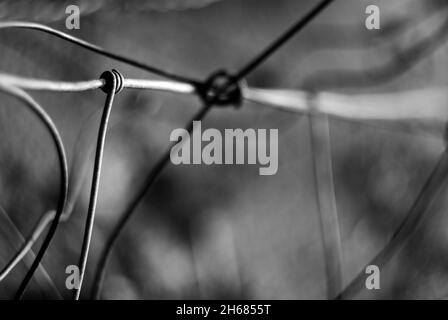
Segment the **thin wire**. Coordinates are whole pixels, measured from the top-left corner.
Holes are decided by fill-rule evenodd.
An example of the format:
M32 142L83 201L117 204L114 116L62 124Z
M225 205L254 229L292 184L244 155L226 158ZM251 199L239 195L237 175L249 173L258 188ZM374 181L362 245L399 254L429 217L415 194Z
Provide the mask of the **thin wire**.
M315 93L316 105L314 111L326 114L332 117L353 120L430 120L439 121L447 115L445 106L434 104L423 109L420 106L422 102L420 97L424 96L430 99L445 101L447 94L443 88L425 88L423 89L392 93L369 95L365 94L359 95L348 95L326 92ZM302 90L266 89L243 87L241 92L245 100L283 110L302 114L311 112L307 100L308 92ZM78 92L103 88L104 80L100 79L74 82L67 82L37 79L12 75L0 72L0 82L26 90L66 92ZM196 88L190 84L178 82L137 79L124 79L123 88L151 90L187 94L196 94ZM385 101L394 100L393 109L391 104L386 105Z
M87 168L86 163L88 155L92 154L93 148L89 147L87 152L82 152L78 149L82 143L86 143L91 140L90 136L85 136L89 131L87 128L89 124L97 113L97 110L86 123L84 123L77 138L73 153L77 157L84 155L81 160L75 158L73 161L73 166L70 171L69 178L69 189L68 196L64 211L60 218L59 222L62 223L69 220L77 200L81 191L81 187L87 173ZM56 214L56 210L51 210L44 213L44 214L33 229L30 235L22 245L18 252L14 256L5 266L0 273L0 281L7 277L8 275L26 255L51 221L53 221ZM109 132L113 129L114 125L109 125ZM77 169L77 164L81 163L81 168Z
M46 251L49 246L58 226L59 220L63 212L67 200L68 190L68 176L67 161L63 144L62 139L56 127L50 117L40 105L29 95L21 89L10 86L0 83L0 90L19 99L27 105L41 120L48 129L55 144L59 160L60 174L60 190L56 213L49 231L30 268L30 271L26 274L17 291L14 299L20 299L25 291L26 287L35 271L39 266Z
M270 45L265 49L257 56L252 60L237 73L236 78L240 80L245 77L256 68L261 64L282 46L288 41L297 33L310 23L320 13L330 4L336 0L323 0L314 8L296 23L289 29L285 32Z
M17 76L0 72L0 82L6 83L13 86L26 90L48 91L65 92L79 92L98 89L104 87L105 83L103 79L98 79L74 82L60 81L44 80ZM192 94L196 92L196 87L188 83L182 82L152 80L140 79L124 79L123 88L152 90L157 91L164 91L177 93Z
M105 83L104 79L98 79L86 81L74 82L66 82L35 79L0 73L0 83L18 87L22 89L33 90L39 90L65 92L75 92L98 89L104 87ZM14 256L0 272L0 282L4 279L24 257L29 251L50 222L54 219L56 212L54 209L45 213L38 222L25 242ZM134 89L147 89L190 94L195 92L195 87L187 83L151 80L129 79L123 80L123 87ZM64 211L59 220L61 222L68 220L73 209L73 203L67 203L68 208ZM74 202L78 196L75 196ZM77 194L80 192L74 192Z
M178 93L191 94L196 93L196 87L190 84L186 83L178 82L160 81L139 79L125 79L123 85L124 88L137 89L148 89L156 91L164 91Z
M80 258L78 265L79 271L80 271L79 284L75 289L74 296L73 295L74 300L78 300L80 296L86 268L93 229L98 196L100 179L104 150L107 128L117 87L117 80L114 75L110 79L112 83L110 83L109 91L107 95L98 135L97 145L94 166L90 197L86 223Z
M36 241L43 232L48 224L53 221L56 215L56 210L50 210L52 211L45 212L36 225L30 235L22 245L19 250L0 272L0 282L3 281L14 268L26 255L29 252ZM62 222L62 216L59 222Z
M105 81L101 79L78 82L61 82L36 79L21 77L0 73L0 82L10 85L14 85L19 86L23 89L34 90L59 91L67 91L72 92L90 90L101 88L105 86ZM19 250L3 269L0 273L0 281L4 279L24 257L29 251L50 222L54 219L56 212L54 209L44 214L33 229L31 234ZM182 93L191 93L195 92L195 87L187 83L151 80L125 79L123 82L123 87L137 89L146 89L168 91ZM67 210L64 211L59 220L61 222L68 220L73 209L73 203L67 203ZM78 196L75 196L74 202Z
M94 285L92 293L92 299L100 299L101 290L104 280L106 268L112 249L125 225L126 225L133 213L148 191L163 170L168 164L170 160L170 152L171 148L169 148L152 169L146 179L142 186L132 200L116 225L108 239L100 257L95 274L94 281ZM185 128L190 134L193 129L193 121L200 121L204 118L211 108L211 105L204 105L199 111L187 124L189 124Z
M380 270L389 262L392 257L402 249L405 243L415 232L418 227L425 219L431 205L435 199L440 194L442 189L446 184L448 180L448 152L445 150L438 161L435 167L426 181L409 211L400 225L395 231L387 245L374 257L336 298L339 299L349 299L355 296L361 290L365 287L365 268L369 265L376 265Z
M187 131L191 133L192 127L192 122L200 120L204 117L213 105L219 99L220 95L243 79L247 75L263 62L267 58L276 51L294 35L300 31L310 22L329 4L335 0L327 0L323 1L295 24L262 52L259 56L250 62L226 83L216 91L215 96L208 101L205 101L205 104L199 112L188 124ZM128 207L112 232L111 236L107 239L105 247L100 257L94 280L94 285L91 298L95 299L99 298L102 286L104 280L105 272L111 251L121 232L132 215L134 211L154 182L169 162L169 150L161 159L151 171L142 189L137 194Z
M35 279L37 283L45 287L44 292L47 289L51 290L47 293L49 294L45 293L45 296L52 297L51 293L55 299L62 300L62 296L52 279L47 272L47 271L42 264L39 264L38 271L35 276ZM1 219L7 219L3 223L9 224L9 228L11 228L16 238L19 238L19 242L23 244L23 243L27 241L23 234L17 227L15 223L11 220L9 215L0 204L0 213L4 217ZM35 256L34 252L30 250L28 257L24 256L24 262L27 266L31 264L34 260Z
M314 185L317 196L317 202L322 241L324 252L325 267L326 273L327 298L332 299L338 295L342 289L343 282L342 271L342 250L338 214L334 186L332 157L330 132L328 115L311 114L309 116L309 124L314 174ZM308 99L311 109L313 109L315 103L312 92Z
M18 86L23 89L33 90L62 91L74 92L98 89L104 87L105 81L101 79L77 82L61 82L36 79L21 77L0 73L0 82L12 86ZM33 229L32 233L14 256L0 272L0 282L4 279L24 257L29 251L50 222L54 220L57 211L53 210L45 213L41 218ZM147 89L185 93L191 93L195 92L195 87L187 83L149 80L125 79L123 84L124 88ZM69 210L63 212L59 219L60 223L66 221L69 217L73 208L73 203Z
M24 90L47 91L66 92L81 92L85 91L98 89L104 86L104 82L99 79L88 81L71 82L57 81L46 80L23 77L2 73L0 73L0 82L5 83L20 88Z
M38 23L15 21L11 21L7 22L0 22L0 29L13 28L18 28L36 30L44 32L75 44L91 51L107 57L133 66L166 78L195 85L199 83L195 80L187 77L181 76L167 72L146 64L109 51L99 46L93 44L86 41L52 28Z

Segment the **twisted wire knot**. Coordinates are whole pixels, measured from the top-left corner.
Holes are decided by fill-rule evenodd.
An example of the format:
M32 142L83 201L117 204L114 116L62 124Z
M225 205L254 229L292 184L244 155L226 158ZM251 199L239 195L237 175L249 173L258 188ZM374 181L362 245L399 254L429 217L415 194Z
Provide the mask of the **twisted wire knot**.
M211 104L221 106L233 105L237 107L241 106L242 99L243 97L241 87L241 83L232 75L223 70L219 70L211 75L199 88L198 92L202 100L207 104Z
M124 77L123 76L118 70L114 69L110 70L112 71L106 71L101 74L100 79L103 79L105 82L105 84L101 89L103 92L108 93L111 91L113 82L114 80L116 84L115 93L115 94L119 93L123 88L124 81Z

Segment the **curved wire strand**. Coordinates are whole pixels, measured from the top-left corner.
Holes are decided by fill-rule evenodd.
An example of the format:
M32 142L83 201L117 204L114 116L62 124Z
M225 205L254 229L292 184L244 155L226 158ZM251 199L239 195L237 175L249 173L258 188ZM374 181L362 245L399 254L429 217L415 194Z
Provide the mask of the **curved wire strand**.
M14 28L18 28L36 30L55 36L64 40L75 44L86 49L107 57L147 71L166 78L178 81L189 83L194 85L198 83L196 80L186 77L173 74L127 57L109 51L101 47L63 32L39 23L16 21L9 21L5 22L0 22L0 29Z
M77 138L73 153L75 157L69 175L69 188L67 202L63 213L60 218L60 223L63 223L69 220L77 200L81 192L81 188L87 174L87 159L93 151L94 149L90 142L92 139L89 128L92 123L97 123L97 116L100 110L99 109L92 114L87 121L82 126ZM22 245L19 250L0 272L0 281L4 279L18 264L26 255L30 250L34 244L44 231L45 229L54 218L57 210L51 210L46 212L45 212L31 232L30 236L25 241ZM108 130L111 131L119 122L110 125ZM84 146L87 145L87 151L80 148L86 148Z
M66 92L75 92L98 89L104 87L105 83L103 79L75 82L65 82L45 80L23 77L2 73L0 73L0 82L9 86L17 87L21 89ZM26 255L51 221L53 221L56 215L56 211L52 210L44 213L44 214L33 229L30 235L22 245L19 250L0 272L0 282L4 279ZM123 87L134 89L145 89L190 94L195 92L195 87L187 83L166 81L131 79L124 79ZM70 175L69 181L74 181L74 183L70 183L71 187L69 193L66 208L60 217L58 222L64 222L68 220L73 210L75 202L80 192L81 185L83 178L77 179L76 175L73 171ZM86 171L82 170L81 174L84 178Z
M10 95L20 100L34 112L47 128L54 142L58 156L60 171L60 190L56 213L49 231L30 268L32 272L28 272L20 285L15 297L17 299L21 297L27 285L31 279L32 275L39 266L44 255L55 233L61 216L63 212L67 200L68 190L68 177L67 160L63 143L57 128L47 113L33 98L21 89L10 86L0 83L0 91Z
M89 148L88 152L82 152L79 149L82 144L86 144L90 141L90 137L88 128L90 123L95 119L96 111L88 121L84 123L80 131L73 153L76 157L73 161L73 166L70 171L69 176L69 187L66 205L63 213L60 218L60 223L66 222L70 217L75 205L81 191L81 187L87 172L85 162L87 157L91 152L93 148ZM45 212L36 225L29 236L15 255L0 272L0 281L2 281L17 265L26 255L51 221L55 218L56 210L51 210L46 212Z

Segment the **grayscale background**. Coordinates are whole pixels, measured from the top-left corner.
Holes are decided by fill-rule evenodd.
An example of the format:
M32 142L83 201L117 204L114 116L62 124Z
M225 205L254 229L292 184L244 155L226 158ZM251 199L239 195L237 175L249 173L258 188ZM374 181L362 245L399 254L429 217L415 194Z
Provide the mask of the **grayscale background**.
M320 230L308 117L245 103L241 109L215 108L203 122L203 126L217 128L279 128L279 169L275 176L258 176L258 166L168 166L146 197L125 229L113 253L102 294L103 299L326 299L325 261ZM236 71L313 6L318 0L251 0L51 1L0 0L0 21L19 20L39 22L165 70L202 79L218 69ZM390 92L448 86L448 26L433 43L434 48L406 72L387 81L368 84L368 70L388 66L392 60L404 65L411 59L405 54L421 37L429 37L447 21L448 3L444 0L341 0L335 2L304 30L246 79L251 87L301 89L313 78L315 88L349 94ZM440 124L400 123L385 127L330 119L335 187L342 241L343 265L343 285L347 284L388 241L406 214L445 146L440 136L432 134L444 129ZM95 227L82 298L88 298L98 257L106 239L132 195L142 183L144 176L169 147L169 134L173 129L182 127L199 107L198 98L171 94L124 90L116 98L112 121L116 123L108 136ZM31 114L14 100L0 93L0 221L10 219L25 237L42 213L55 207L58 195L59 176L56 156L48 135ZM448 215L447 190L443 190L431 207L428 217L381 272L381 290L360 290L357 299L442 299L448 296ZM42 33L26 30L0 30L0 72L45 79L73 81L95 79L105 70L116 68L127 78L154 78L150 74L94 54ZM84 127L91 114L102 108L105 96L100 91L82 93L31 93L49 113L62 133L70 164L78 151L74 150L80 130L97 130L96 125ZM60 225L42 264L63 297L70 298L72 293L65 288L65 266L78 263L91 183L90 170L71 220ZM19 246L4 222L0 222L0 268L8 261ZM28 268L23 262L0 285L0 298L10 299ZM77 3L82 9L80 30L65 30L65 6ZM370 31L365 28L365 7L374 3L381 8L381 31ZM25 298L53 298L34 280ZM354 71L361 79L346 86L333 71Z

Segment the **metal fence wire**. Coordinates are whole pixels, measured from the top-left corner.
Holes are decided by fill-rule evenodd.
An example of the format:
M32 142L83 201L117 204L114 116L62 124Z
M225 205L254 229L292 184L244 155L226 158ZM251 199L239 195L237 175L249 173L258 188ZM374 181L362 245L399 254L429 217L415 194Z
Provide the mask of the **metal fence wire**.
M27 22L0 22L0 29L21 28L43 32L80 46L95 53L130 65L163 77L168 80L127 79L117 70L105 71L99 79L77 82L52 81L21 77L0 72L0 91L16 98L36 114L51 134L59 158L60 182L59 198L56 209L45 213L17 252L1 270L0 281L4 280L25 256L48 227L48 231L31 266L17 290L15 299L21 298L47 250L59 224L69 219L80 191L85 169L79 177L70 175L62 140L56 127L47 113L26 91L80 92L101 89L106 95L102 116L99 124L90 196L79 264L81 285L74 291L73 299L79 299L88 258L94 223L106 134L114 100L121 90L131 89L163 91L198 96L202 102L202 108L186 124L185 129L191 133L193 121L202 120L216 106L239 106L245 101L251 101L266 106L309 115L314 165L314 175L326 265L327 297L341 299L353 298L363 287L365 274L362 270L344 289L342 285L342 266L341 243L333 181L330 136L328 118L333 117L350 121L360 121L366 125L366 120L438 120L446 115L445 109L437 106L429 106L423 110L416 104L411 104L404 108L386 102L392 96L408 100L417 100L422 92L410 92L376 95L366 100L362 95L346 95L314 90L317 84L330 87L336 82L357 83L357 74L326 74L318 75L308 81L304 91L294 90L260 89L251 87L243 80L247 76L324 11L335 0L323 0L255 57L234 74L219 70L204 81L173 74L138 61L125 57L44 25ZM408 213L385 247L366 265L376 264L380 269L386 265L393 255L397 253L427 214L429 206L441 191L447 180L448 172L448 154L444 151L439 161L423 186ZM91 298L99 299L110 254L121 232L154 182L169 162L171 152L167 151L158 161L148 174L142 186L133 196L107 240L96 268ZM407 53L409 59L392 61L390 65L372 71L370 79L374 81L386 81L408 70L430 51L438 47L431 36L414 45ZM443 36L448 26L448 18L445 23L434 37ZM438 96L441 90L425 90L424 96Z

